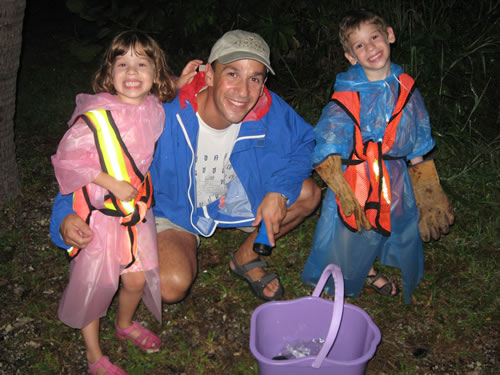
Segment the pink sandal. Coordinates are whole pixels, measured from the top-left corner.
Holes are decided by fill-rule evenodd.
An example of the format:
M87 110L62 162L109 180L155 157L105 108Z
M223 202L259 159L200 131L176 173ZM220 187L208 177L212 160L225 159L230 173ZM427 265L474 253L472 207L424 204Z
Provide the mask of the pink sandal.
M96 363L92 364L88 363L88 374L91 375L97 375L98 370L102 368L106 370L104 374L107 375L129 375L129 374L117 366L112 364L107 356L102 356Z
M133 321L131 326L125 329L121 329L115 320L116 336L119 338L128 340L132 342L140 348L148 353L158 352L160 348L161 344L161 339L156 335L147 329L143 327L137 322ZM140 332L138 337L134 338L130 337L130 335L134 330L138 330Z

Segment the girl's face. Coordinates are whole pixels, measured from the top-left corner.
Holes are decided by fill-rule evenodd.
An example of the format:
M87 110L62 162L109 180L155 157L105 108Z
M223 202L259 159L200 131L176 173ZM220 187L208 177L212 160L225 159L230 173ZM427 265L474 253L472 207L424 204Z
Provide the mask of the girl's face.
M125 103L138 105L142 103L148 95L152 87L154 78L154 61L145 55L138 55L131 48L127 53L116 58L114 62L112 71L113 85L121 102Z

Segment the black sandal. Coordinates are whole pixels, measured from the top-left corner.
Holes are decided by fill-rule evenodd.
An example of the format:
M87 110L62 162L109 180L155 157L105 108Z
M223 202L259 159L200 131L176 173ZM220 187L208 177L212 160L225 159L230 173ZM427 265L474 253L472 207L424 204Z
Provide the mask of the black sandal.
M251 270L257 268L263 268L267 266L267 263L257 258L245 264L241 265L237 263L234 252L231 258L234 268L235 269L230 268L232 272L240 278L246 281L249 285L253 293L259 298L265 301L269 301L278 300L283 296L283 287L276 273L266 273L262 279L258 280L253 280L246 274ZM279 286L275 293L272 297L267 296L262 292L268 284L275 279L278 279Z
M367 275L366 286L371 288L381 295L391 297L396 297L399 293L399 288L394 282L391 278L385 276L379 271L374 275ZM381 278L385 278L387 281L383 286L377 287L374 283ZM393 285L395 285L396 291L393 295L392 292Z

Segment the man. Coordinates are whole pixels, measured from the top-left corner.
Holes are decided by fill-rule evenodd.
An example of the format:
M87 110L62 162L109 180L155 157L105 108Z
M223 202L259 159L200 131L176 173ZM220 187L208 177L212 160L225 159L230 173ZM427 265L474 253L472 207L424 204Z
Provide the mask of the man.
M314 145L314 135L311 127L280 98L265 87L268 73L273 73L269 58L269 47L259 35L240 30L233 30L223 35L213 46L207 65L197 73L192 82L183 87L173 102L164 104L166 116L165 128L158 142L153 163L150 170L154 188L156 227L157 225L162 298L169 303L177 302L184 298L197 273L196 251L199 244L199 235L210 237L217 227L240 227L257 226L264 221L270 245L275 246L275 240L295 227L314 211L320 200L320 190L310 176L312 170L311 155ZM230 262L231 271L247 281L256 295L265 300L281 299L283 288L277 274L264 272L265 264L252 249L258 231L253 231L233 255ZM84 222L75 214L71 214L70 199L58 196L54 205L51 227L52 237L57 246L85 247L92 239L92 234Z

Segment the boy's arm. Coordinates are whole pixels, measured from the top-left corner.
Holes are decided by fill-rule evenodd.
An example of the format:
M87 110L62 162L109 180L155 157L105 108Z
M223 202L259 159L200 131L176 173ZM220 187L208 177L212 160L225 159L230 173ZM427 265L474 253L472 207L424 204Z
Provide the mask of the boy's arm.
M409 173L415 195L415 198L419 213L419 218L418 225L420 234L423 241L428 242L431 237L435 240L439 239L441 233L445 234L449 232L449 226L453 224L454 220L454 213L450 202L447 196L442 189L434 162L432 159L424 161L422 157L418 157L410 160L412 165L409 169Z
M66 249L71 247L80 248L86 247L91 240L93 236L92 232L88 226L75 212L72 207L72 194L66 195L61 195L59 192L53 204L50 226L50 233L52 241L57 246Z
M344 176L341 165L341 156L337 154L333 154L328 156L325 160L315 167L316 171L331 190L335 193L339 200L342 210L346 217L350 217L353 213L355 216L357 229L361 232L361 226L367 230L371 230L371 225L367 218L351 188Z

